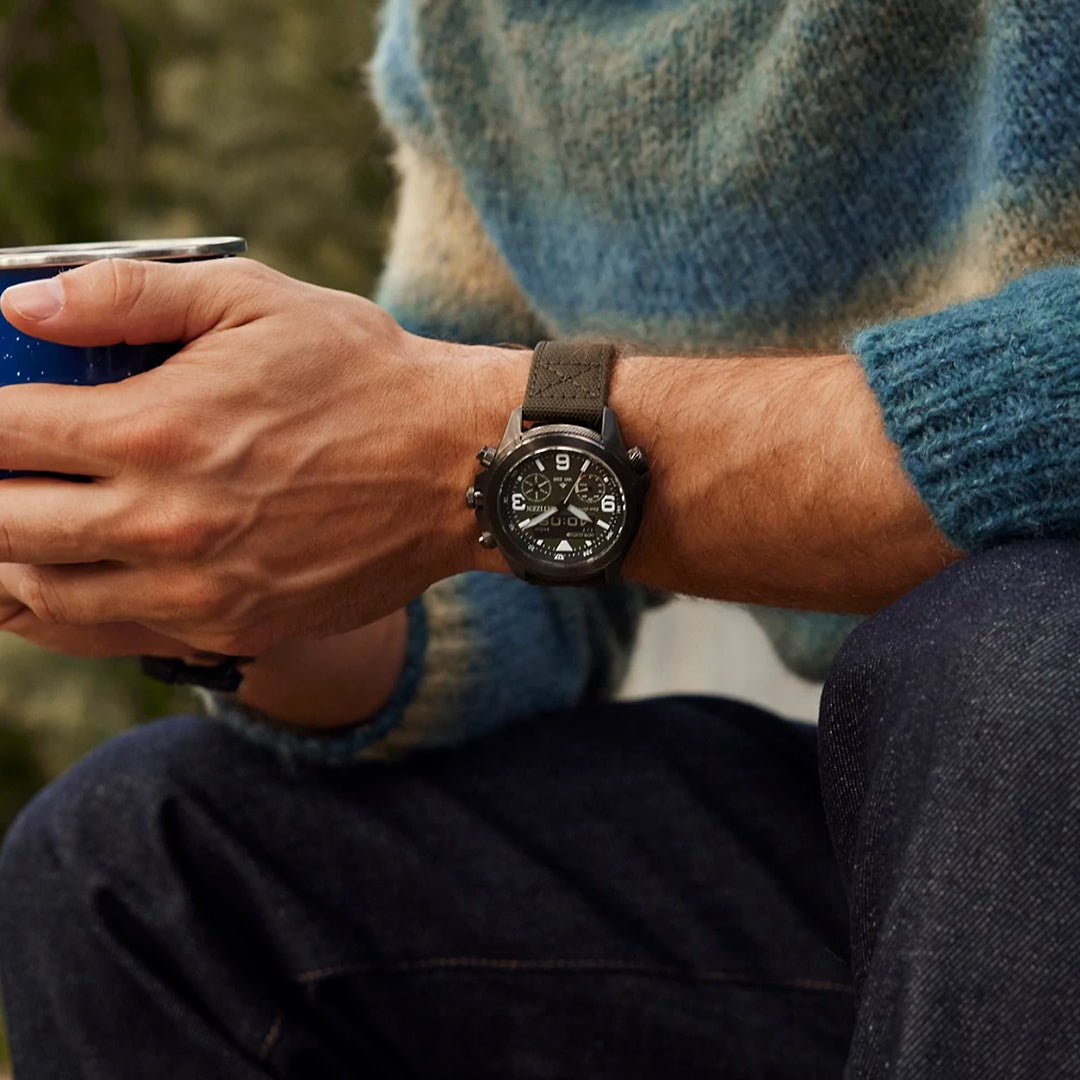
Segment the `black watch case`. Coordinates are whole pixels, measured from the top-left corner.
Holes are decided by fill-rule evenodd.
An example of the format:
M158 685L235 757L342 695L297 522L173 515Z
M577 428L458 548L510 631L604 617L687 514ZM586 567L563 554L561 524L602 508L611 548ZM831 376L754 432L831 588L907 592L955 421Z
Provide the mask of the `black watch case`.
M477 456L483 466L466 495L467 504L474 509L482 531L479 542L486 547L499 549L513 573L534 584L577 585L617 579L621 565L638 531L649 480L648 463L641 448L627 449L612 409L604 407L600 432L580 425L557 423L535 424L525 430L522 425L522 408L514 409L498 447L483 447ZM585 454L600 460L614 475L622 489L624 508L618 537L597 554L561 562L528 552L511 532L503 518L502 485L524 461L547 449L557 448Z

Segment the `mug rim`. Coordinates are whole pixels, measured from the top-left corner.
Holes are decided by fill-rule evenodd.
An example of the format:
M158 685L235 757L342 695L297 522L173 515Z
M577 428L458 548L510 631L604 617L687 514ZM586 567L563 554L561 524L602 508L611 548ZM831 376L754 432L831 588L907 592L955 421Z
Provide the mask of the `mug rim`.
M221 237L210 237L62 244L0 248L0 270L80 266L90 262L113 258L131 258L162 261L210 258L243 254L248 246L242 237Z

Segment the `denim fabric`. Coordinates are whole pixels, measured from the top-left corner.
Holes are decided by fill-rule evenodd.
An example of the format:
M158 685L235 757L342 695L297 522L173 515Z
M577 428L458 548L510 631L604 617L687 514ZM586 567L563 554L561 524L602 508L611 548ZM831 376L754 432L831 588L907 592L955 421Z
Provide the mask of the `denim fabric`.
M1080 666L1080 544L1021 544L974 557L941 574L859 629L836 661L822 704L822 786L818 788L816 732L737 703L694 698L584 707L499 731L473 744L388 765L286 767L272 752L204 719L182 718L154 724L105 745L43 793L16 823L0 858L0 970L19 1080L66 1078L497 1078L840 1077L849 1077L1050 1078L1077 1074L1080 744L1073 731Z
M703 700L595 707L516 726L458 750L420 755L401 765L285 769L270 751L204 719L183 718L150 725L100 748L38 798L8 837L0 870L0 958L18 1080L301 1077L452 1077L469 1078L798 1077L840 1075L852 1021L843 896L820 810L814 729L785 724L749 707Z
M822 771L825 802L851 905L853 970L860 1000L849 1077L1025 1080L1080 1076L1080 544L1071 541L1009 545L957 564L859 628L835 661L822 704Z

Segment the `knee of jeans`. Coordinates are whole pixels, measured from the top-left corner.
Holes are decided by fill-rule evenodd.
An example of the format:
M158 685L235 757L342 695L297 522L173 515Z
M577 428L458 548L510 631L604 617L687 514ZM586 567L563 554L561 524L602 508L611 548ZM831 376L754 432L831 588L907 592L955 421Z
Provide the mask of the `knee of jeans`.
M36 796L18 816L6 835L0 854L0 931L5 935L26 926L28 912L63 911L64 899L76 900L97 882L123 873L144 856L154 824L186 764L197 761L210 724L198 717L182 717L151 724L116 737L92 752Z
M993 733L999 745L1023 737L1034 748L1055 742L1060 735L1071 746L1080 723L1075 706L1080 690L1080 542L1044 542L1010 544L966 559L951 566L857 628L835 659L823 696L822 718L890 716L894 724L911 722L926 732L946 727L977 739Z

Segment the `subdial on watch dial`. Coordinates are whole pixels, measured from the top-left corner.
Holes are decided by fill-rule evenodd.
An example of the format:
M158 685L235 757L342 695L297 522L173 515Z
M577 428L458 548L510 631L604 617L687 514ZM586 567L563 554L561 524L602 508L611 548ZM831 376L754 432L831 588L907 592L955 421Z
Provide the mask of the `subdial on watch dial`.
M521 483L520 491L528 504L541 504L549 501L552 490L551 482L540 473L536 472L524 478Z
M574 493L584 504L593 505L599 502L604 492L604 484L602 479L590 474L584 474L578 478L574 488Z

